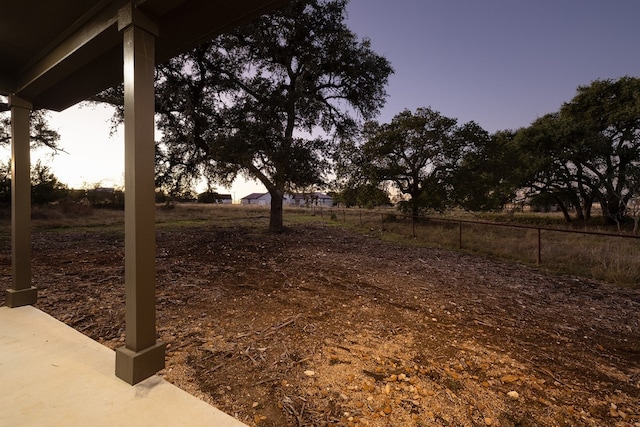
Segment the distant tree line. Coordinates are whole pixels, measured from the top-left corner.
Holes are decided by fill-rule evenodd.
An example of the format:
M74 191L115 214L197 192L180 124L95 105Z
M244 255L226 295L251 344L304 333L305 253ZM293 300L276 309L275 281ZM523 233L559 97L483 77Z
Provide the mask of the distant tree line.
M387 124L367 122L358 138L345 142L337 156L338 185L344 195L361 186L378 187L391 183L405 198L399 205L402 210L416 215L429 211L442 211L456 207L474 211L494 210L514 202L553 204L563 213L566 220L588 220L592 215L592 207L596 203L600 206L603 217L610 223L619 224L627 217L635 217L637 199L640 195L640 78L624 77L617 80L598 80L577 89L577 95L557 112L548 114L536 120L528 127L517 130L504 130L491 135L474 122L462 124L429 108L400 112Z
M49 166L45 165L38 161L31 169L30 179L31 183L31 203L35 206L57 204L77 204L97 208L124 209L124 193L121 189L95 187L87 189L70 189L57 178ZM0 207L8 208L11 204L11 172L9 163L0 164Z
M69 189L55 177L49 166L43 165L39 160L31 169L31 198L32 204L39 205L62 201L69 197ZM11 171L9 163L0 164L0 205L5 206L10 206L11 202Z

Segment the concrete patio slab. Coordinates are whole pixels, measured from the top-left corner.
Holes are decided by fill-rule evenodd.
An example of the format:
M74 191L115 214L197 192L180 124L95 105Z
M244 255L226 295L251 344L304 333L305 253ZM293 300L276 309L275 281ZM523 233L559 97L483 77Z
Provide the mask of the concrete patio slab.
M33 307L26 306L18 308L0 307L0 426L195 426L240 427L245 424L181 390L156 375L134 386L129 385L114 375L115 352Z

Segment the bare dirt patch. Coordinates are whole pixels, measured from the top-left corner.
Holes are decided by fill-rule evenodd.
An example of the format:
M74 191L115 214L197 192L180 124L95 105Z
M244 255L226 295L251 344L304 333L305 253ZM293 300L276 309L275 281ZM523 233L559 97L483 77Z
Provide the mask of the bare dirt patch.
M549 275L530 268L442 250L403 247L323 225L298 225L281 235L272 235L255 227L197 225L159 227L157 243L158 321L159 338L168 344L167 366L162 375L173 383L253 426L640 426L640 291L626 290L574 277ZM94 230L36 231L33 236L33 280L40 289L38 307L112 349L124 342L123 231L100 229ZM10 251L5 240L0 266L5 284L10 280Z

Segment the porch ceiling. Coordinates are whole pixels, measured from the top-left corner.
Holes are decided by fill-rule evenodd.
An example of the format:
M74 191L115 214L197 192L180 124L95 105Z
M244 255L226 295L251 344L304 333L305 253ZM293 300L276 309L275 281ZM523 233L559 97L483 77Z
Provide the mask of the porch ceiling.
M50 1L32 0L0 2L0 95L15 95L32 103L34 107L59 111L123 81L123 50L119 24L123 22L122 11L131 10L135 15L139 12L158 29L155 52L156 63L160 63L250 19L285 4L288 0L56 0Z

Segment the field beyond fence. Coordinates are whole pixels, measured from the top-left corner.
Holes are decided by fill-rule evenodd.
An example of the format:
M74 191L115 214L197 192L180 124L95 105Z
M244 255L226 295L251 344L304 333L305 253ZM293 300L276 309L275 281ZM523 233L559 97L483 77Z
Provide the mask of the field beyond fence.
M375 235L383 239L411 245L436 247L485 255L529 265L537 265L549 271L583 276L622 286L636 288L640 287L640 236L564 228L441 217L412 217L392 211L382 211L355 209L308 208L307 214L359 231Z

